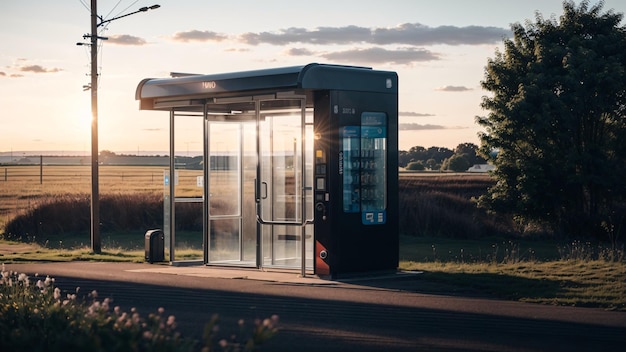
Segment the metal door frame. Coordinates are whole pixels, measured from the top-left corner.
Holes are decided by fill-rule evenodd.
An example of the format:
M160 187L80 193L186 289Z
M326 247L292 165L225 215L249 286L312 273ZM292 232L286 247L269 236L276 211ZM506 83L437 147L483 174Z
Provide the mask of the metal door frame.
M262 268L262 250L260 245L262 242L262 237L261 225L299 226L301 245L301 276L306 276L306 244L305 229L306 225L313 224L315 219L307 217L307 191L313 191L307 187L306 156L307 151L306 144L306 96L300 95L284 95L271 99L255 99L256 123L257 163L256 182L255 186L256 212L256 216L258 224L257 239L257 266ZM300 142L300 153L301 172L300 188L298 197L301 206L300 213L300 221L276 221L263 219L262 214L263 207L262 200L263 199L262 192L264 184L267 193L267 184L262 180L261 133L261 122L263 118L261 111L261 102L271 100L289 100L300 101L300 131L301 135Z

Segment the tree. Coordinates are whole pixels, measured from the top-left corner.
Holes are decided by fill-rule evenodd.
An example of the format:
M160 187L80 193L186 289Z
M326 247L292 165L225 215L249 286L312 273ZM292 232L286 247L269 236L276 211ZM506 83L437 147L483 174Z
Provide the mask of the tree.
M426 151L426 157L423 159L427 160L430 159L434 159L437 163L441 163L446 159L453 155L454 153L453 151L447 148L443 147L436 147L435 146L428 148Z
M429 169L432 170L436 169L437 165L438 165L435 159L429 158L431 159L426 160L425 166Z
M456 172L467 171L469 167L475 164L482 164L486 162L486 160L478 155L477 154L478 150L478 146L472 143L462 143L457 145L452 155L444 160L441 166L441 170L448 170Z
M458 144L454 151L455 154L475 155L476 151L479 147L472 143L460 143L462 144Z
M425 168L422 162L420 161L415 161L408 163L408 164L406 168L407 170L416 171L423 171Z
M116 156L116 153L108 150L103 150L101 151L100 152L100 157L104 158Z
M421 146L415 146L410 148L408 152L406 151L399 151L399 166L404 167L408 166L409 162L414 162L421 161L423 165L430 159L434 160L435 164L440 164L447 158L448 158L455 153L451 150L446 148L440 147L431 147L427 149Z
M478 149L479 149L477 145L472 143L462 143L458 144L454 151L454 155L465 155L470 165L469 166L476 164L483 164L487 161L478 154Z
M465 154L455 154L449 158L445 160L441 167L443 171L444 170L449 170L454 172L458 172L467 171L471 165L469 160L470 158Z
M554 229L572 235L600 235L613 232L624 223L624 205L626 197L626 77L626 28L619 25L624 15L602 11L603 2L590 7L588 1L582 1L578 7L571 1L565 1L560 19L545 19L538 13L534 24L528 21L525 27L520 24L512 24L513 39L504 39L504 52L496 51L495 57L488 60L481 86L492 94L483 98L481 106L489 111L487 117L477 117L477 123L485 128L485 133L481 134L480 152L496 166L495 175L497 182L480 201L481 205L493 210L511 213L523 222L538 222L551 225Z
M401 150L399 150L398 155L398 163L400 167L405 167L411 161L410 156L410 155L407 151Z

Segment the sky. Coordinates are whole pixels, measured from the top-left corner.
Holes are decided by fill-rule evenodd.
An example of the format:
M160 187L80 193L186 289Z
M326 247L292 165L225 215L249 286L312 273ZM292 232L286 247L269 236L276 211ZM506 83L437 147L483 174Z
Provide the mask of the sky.
M168 113L139 110L134 94L141 79L169 77L170 72L210 74L320 63L355 65L397 72L399 78L399 149L407 150L414 146L455 148L460 143L480 144L477 135L481 130L474 118L488 114L479 106L486 93L480 86L486 63L502 46L502 38L511 37L510 24L534 22L537 12L546 18L562 15L562 0L437 0L334 1L233 0L225 1L191 0L100 0L97 7L99 16L106 20L135 11L142 7L160 4L160 8L111 21L98 34L110 38L99 42L98 149L122 153L146 153L168 150ZM90 32L90 0L1 0L0 8L0 153L47 151L65 155L90 153L91 144L91 93L83 88L90 83L90 47L75 44L90 41L82 37ZM604 10L625 13L626 3L622 0L604 0Z

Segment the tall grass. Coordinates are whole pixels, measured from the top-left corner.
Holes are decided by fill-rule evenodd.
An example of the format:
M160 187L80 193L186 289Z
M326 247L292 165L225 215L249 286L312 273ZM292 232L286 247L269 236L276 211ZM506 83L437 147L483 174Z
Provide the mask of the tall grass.
M484 210L477 208L475 201L479 196L484 194L494 181L487 175L458 175L452 176L442 175L440 176L408 176L400 178L399 191L399 202L400 206L399 223L400 233L404 235L415 236L458 238L462 239L509 235L513 233L514 225L511 221L503 217L498 218L491 214L487 214Z
M55 241L57 237L75 233L88 232L90 227L90 197L83 194L67 194L48 198L40 202L38 206L32 208L8 222L5 228L5 238L13 240L32 240L36 242ZM129 194L102 195L100 199L101 228L102 232L110 232L134 230L142 230L161 227L163 223L163 196L149 193Z
M33 165L12 165L5 166L0 169L5 172L0 179L0 229L15 217L24 213L49 199L67 195L86 195L90 193L91 187L90 166L68 165L44 165L41 174L39 166ZM156 166L120 166L102 165L99 170L99 186L101 195L114 194L142 194L146 193L163 194L164 190L164 167ZM201 193L201 188L196 187L196 178L203 172L195 170L178 170L179 175L175 193L179 196L196 196Z
M397 201L399 205L399 231L400 235L464 239L478 239L497 236L510 238L531 237L546 237L551 234L541 227L519 227L510 216L489 214L476 206L476 199L487 191L495 182L489 175L463 174L420 174L400 173L398 198L390 196L389 201ZM5 238L17 240L34 240L39 243L56 242L55 236L80 233L87 234L90 228L89 179L86 175L87 167L43 167L46 174L42 185L38 184L39 177L21 175L27 171L27 167L12 167L7 180L0 182L0 226L0 234L4 230ZM143 232L148 229L163 227L163 169L159 167L109 167L102 168L101 183L101 231L105 234L125 232ZM202 205L198 203L177 203L176 208L176 231L202 231ZM196 184L197 170L180 170L176 195L197 196L201 189ZM211 206L225 210L231 205L225 197L212 199Z

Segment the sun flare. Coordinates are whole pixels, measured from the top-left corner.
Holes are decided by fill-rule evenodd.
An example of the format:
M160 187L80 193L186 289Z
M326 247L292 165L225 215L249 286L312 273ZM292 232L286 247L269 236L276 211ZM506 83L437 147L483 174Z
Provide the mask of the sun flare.
M82 110L77 114L76 119L76 121L78 129L82 131L89 131L91 127L92 117L91 112L87 110Z

